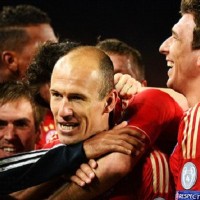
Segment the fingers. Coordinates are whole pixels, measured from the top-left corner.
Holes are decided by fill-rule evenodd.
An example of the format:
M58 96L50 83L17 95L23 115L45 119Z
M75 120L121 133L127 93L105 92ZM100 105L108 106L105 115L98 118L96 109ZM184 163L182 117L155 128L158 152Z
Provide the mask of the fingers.
M127 89L127 90L121 91L123 92L119 94L121 95L124 96L128 96L126 97L129 98L133 96L131 95L138 93L141 89L142 86L141 83L135 80L129 80L129 83L127 83L131 86L128 88Z
M115 130L123 128L127 126L128 122L126 121L122 121L121 123L113 127L113 130Z
M110 133L114 134L115 135L120 135L124 134L128 136L126 137L129 137L130 140L131 136L135 137L142 141L143 142L147 142L148 140L148 139L145 134L143 134L137 130L132 128L132 127L127 126L125 127L120 128L119 129L120 125L124 125L128 122L124 121L122 122L120 123L122 124L116 125L112 130L111 129L109 133L107 131L108 135Z
M127 127L120 129L121 133L124 133L137 138L141 140L142 141L147 143L148 141L148 140L147 136L143 133L140 132L136 129L131 128L133 127L128 126Z
M131 79L131 76L126 74L124 75L125 74L120 74L118 78L117 76L118 80L118 82L116 82L115 86L116 90L120 93L125 86L125 88L129 86L125 85L127 84L128 79Z
M138 93L138 92L142 86L140 82L139 82L129 75L127 74L116 74L115 77L115 87L118 92L120 97L122 98L129 99L135 94Z
M84 163L85 164L81 164L80 168L76 171L76 174L71 177L70 180L78 185L82 187L86 185L87 184L91 183L91 181L95 178L95 174L93 170L94 169L97 167L97 164L95 160L90 160L88 164Z
M94 159L90 159L88 163L89 165L92 169L96 169L98 165L96 161Z
M125 146L126 144L126 148L130 150L132 155L136 156L143 152L144 152L145 148L145 143L138 139L134 137L130 137L130 139L129 137L125 144L122 145ZM125 142L125 139L124 140Z
M130 155L133 154L138 155L137 150L139 153L145 148L143 148L146 144L148 140L147 139L144 134L141 134L140 132L129 127L125 127L125 128L118 129L114 129L107 131L105 131L94 136L87 140L83 143L83 147L87 158L97 158L108 153L114 152L118 152Z
M119 96L121 96L123 98L130 98L137 93L138 93L138 92L142 86L141 87L141 83L134 79L135 78L129 77L128 78L126 82L123 86L120 87L122 87L120 93L119 91Z
M121 73L117 73L115 74L114 75L114 84L116 85L120 79L123 74Z
M125 142L127 143L122 142L121 144L123 145L119 146L121 145L111 145L110 148L110 153L115 152L123 153L124 154L128 155L137 156L143 153L145 148L144 147L140 148L134 146L129 143Z
M86 185L85 181L84 181L77 176L73 175L75 176L71 176L70 179L71 181L75 183L81 187L85 186Z
M117 152L115 151L129 155L133 155L136 156L144 152L146 144L141 140L136 137L131 136L126 134L119 135L119 138L114 141L116 142L111 145L110 146L110 152Z

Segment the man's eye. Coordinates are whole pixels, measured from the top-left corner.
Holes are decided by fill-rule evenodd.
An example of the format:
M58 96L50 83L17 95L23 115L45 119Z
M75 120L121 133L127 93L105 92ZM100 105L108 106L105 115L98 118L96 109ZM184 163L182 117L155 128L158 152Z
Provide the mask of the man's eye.
M83 99L79 96L75 96L72 98L79 100Z
M74 100L83 100L83 97L79 95L71 95L69 98L69 99Z
M15 121L14 124L15 126L19 127L23 127L27 126L27 122L23 120L21 121L20 119L19 121Z
M6 126L8 123L5 121L0 120L0 127Z
M172 34L172 36L171 37L176 40L178 40L178 36L176 34Z
M52 92L51 95L55 97L60 97L61 95L60 94L56 92Z

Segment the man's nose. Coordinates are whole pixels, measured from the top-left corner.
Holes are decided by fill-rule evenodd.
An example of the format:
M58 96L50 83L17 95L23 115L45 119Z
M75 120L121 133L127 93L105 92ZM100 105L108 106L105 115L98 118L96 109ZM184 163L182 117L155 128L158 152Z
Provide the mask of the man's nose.
M13 124L11 123L9 123L5 129L4 136L4 138L8 140L12 140L15 136L15 128Z
M165 55L169 52L169 48L170 38L167 38L160 46L159 51L160 53Z
M68 100L64 99L63 100L61 104L60 104L58 113L61 117L65 117L70 116L74 113L73 112L71 104Z

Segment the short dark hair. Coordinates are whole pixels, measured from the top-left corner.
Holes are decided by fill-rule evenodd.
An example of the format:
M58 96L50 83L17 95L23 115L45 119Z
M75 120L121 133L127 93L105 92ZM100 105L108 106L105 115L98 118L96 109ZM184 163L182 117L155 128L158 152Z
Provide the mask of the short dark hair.
M100 71L102 75L102 84L101 84L102 86L99 92L99 98L102 99L113 89L114 89L114 69L113 64L110 58L105 53L104 55L101 59L99 64L100 66Z
M50 24L51 22L51 21L47 14L38 8L34 6L30 5L19 5L15 6L4 6L0 14L0 28L11 27L23 27L27 26L40 24L45 23Z
M34 100L33 96L29 87L26 83L19 81L10 81L6 82L0 83L0 106L1 106L9 102L13 102L17 100L19 100L23 98L27 99L30 103L32 107L33 111L34 118L36 131L37 130L39 130L40 123L42 122L44 115L44 109L43 109L38 105L34 102Z
M6 49L12 50L16 50L21 51L26 43L29 41L29 37L24 28L28 26L41 24L45 23L46 24L50 24L50 19L46 13L35 7L31 5L18 5L16 6L6 6L1 10L0 15L0 51L2 51Z
M98 42L96 45L96 47L108 53L112 53L122 55L128 55L132 57L133 61L136 65L135 64L137 72L139 73L137 77L138 80L141 81L145 79L145 67L142 58L141 53L136 49L132 47L126 43L117 39L113 38L108 38L110 39L107 39L99 41Z
M180 10L181 14L188 13L192 14L194 17L194 21L196 25L196 26L193 31L193 38L192 45L192 49L199 49L200 47L200 4L199 0L182 0L181 3L181 9L180 7L181 11Z
M56 42L48 41L44 44L40 45L35 55L26 72L26 78L30 86L34 92L35 96L37 102L45 106L47 106L46 104L44 105L44 103L38 91L41 86L46 83L50 83L51 75L55 64L58 60L59 58L63 56L72 49L80 45L78 42L74 42L69 40L65 40L61 42Z

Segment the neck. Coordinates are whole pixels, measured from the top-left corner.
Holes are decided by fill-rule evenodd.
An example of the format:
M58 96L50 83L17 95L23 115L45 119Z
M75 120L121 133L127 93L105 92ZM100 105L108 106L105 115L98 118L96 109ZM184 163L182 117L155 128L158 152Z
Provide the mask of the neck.
M195 105L200 102L200 92L199 88L200 78L199 76L198 78L190 80L185 83L186 84L184 88L185 88L184 91L181 92L186 98L188 102L189 107L193 107Z

